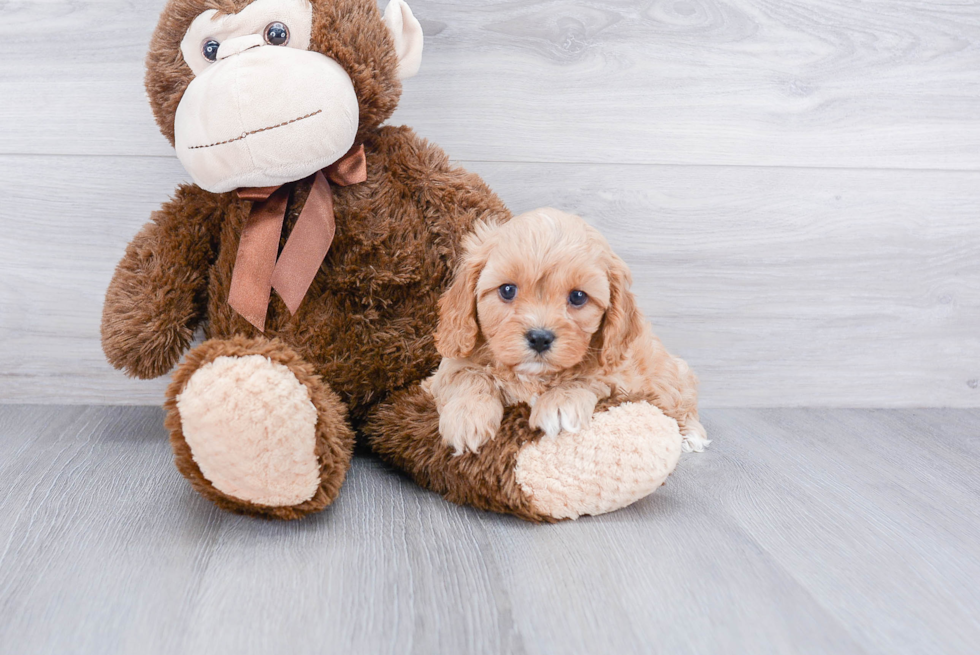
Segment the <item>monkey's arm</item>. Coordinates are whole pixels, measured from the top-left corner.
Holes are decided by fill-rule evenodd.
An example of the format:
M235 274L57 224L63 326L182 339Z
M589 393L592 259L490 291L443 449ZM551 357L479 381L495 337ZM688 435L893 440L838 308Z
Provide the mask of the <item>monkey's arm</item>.
M457 248L476 220L510 220L511 213L500 199L479 176L451 163L447 154L438 146L420 137L407 127L389 127L379 130L375 147L387 159L396 187L412 190L422 209L428 230L433 237L432 249L443 254L451 266L458 256Z
M205 315L208 270L216 255L220 213L215 196L191 185L180 186L173 199L162 207L132 240L117 268L106 294L101 326L102 346L107 359L115 368L124 370L128 375L145 379L161 376L172 368L189 345L195 329Z

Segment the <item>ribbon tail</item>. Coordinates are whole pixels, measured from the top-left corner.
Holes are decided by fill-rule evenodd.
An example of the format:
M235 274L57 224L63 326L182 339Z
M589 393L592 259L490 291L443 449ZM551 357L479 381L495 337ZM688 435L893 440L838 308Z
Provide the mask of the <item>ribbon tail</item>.
M262 202L254 202L241 236L227 302L238 313L261 332L264 331L280 237L289 195L288 188L282 187Z
M317 172L309 196L272 273L271 284L285 303L291 314L295 314L313 281L334 239L336 228L334 214L333 194L329 183L322 172Z

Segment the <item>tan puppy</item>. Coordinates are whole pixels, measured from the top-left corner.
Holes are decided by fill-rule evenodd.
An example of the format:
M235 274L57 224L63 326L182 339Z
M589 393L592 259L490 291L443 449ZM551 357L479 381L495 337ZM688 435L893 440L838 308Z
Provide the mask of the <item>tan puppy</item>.
M530 423L552 438L563 430L577 432L588 427L597 402L617 390L651 395L664 413L677 420L683 434L685 451L701 451L709 444L697 412L697 378L684 361L669 354L642 315L629 288L632 279L624 262L614 254L601 234L578 217L553 209L538 209L501 224L479 224L464 243L465 253L453 284L441 299L436 343L443 360L437 372L424 383L439 408L441 436L458 454L476 450L498 432L505 404L526 403L532 407Z

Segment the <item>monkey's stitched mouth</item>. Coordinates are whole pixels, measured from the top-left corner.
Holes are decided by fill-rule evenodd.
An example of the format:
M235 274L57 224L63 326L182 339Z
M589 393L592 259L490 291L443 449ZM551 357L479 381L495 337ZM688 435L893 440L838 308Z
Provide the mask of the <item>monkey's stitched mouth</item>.
M318 110L308 114L279 124L246 132L239 136L234 138L215 143L188 147L188 150L209 148L221 145L233 143L242 140L248 136L263 132L272 130L283 127L314 116L321 114L324 110Z

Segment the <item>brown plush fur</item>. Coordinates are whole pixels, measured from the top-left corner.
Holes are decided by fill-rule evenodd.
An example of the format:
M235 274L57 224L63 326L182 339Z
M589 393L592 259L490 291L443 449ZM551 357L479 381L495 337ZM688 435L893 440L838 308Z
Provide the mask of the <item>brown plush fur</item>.
M455 457L453 449L443 443L439 434L439 414L430 396L417 386L395 396L374 414L365 431L372 450L388 463L408 473L416 483L441 495L452 502L491 511L510 513L528 521L549 522L553 519L534 510L530 502L517 483L514 470L521 446L539 437L527 424L529 409L525 406L518 407L506 415L501 426L500 435L477 454L471 453Z
M220 225L231 204L231 196L217 196L188 185L180 187L172 200L152 215L152 219L131 242L118 266L106 296L101 327L103 350L113 366L139 378L150 379L164 375L173 368L189 345L194 331L206 315L208 272L216 256Z
M448 284L461 237L478 217L509 216L507 210L478 177L450 165L444 153L415 136L409 128L381 128L366 143L369 171L367 183L335 189L337 236L297 315L291 316L279 297L273 296L265 333L294 346L351 406L353 418L359 419L390 390L402 388L424 377L439 364L432 337L439 293ZM103 344L110 362L137 377L152 378L168 372L186 349L195 326L207 319L203 327L208 338L228 338L238 334L258 336L258 332L228 306L227 297L241 229L251 205L232 194L211 194L191 185L181 187L176 195L135 238L121 262L107 294L103 320ZM309 191L309 184L298 184L291 200L283 237L285 241Z
M439 365L433 339L439 293L447 286L462 236L478 218L508 218L508 211L477 176L450 166L443 152L419 139L408 128L381 128L365 142L370 170L368 183L335 189L337 238L296 316L291 316L280 299L273 295L265 336L278 338L314 367L348 407L354 425L362 425L368 411L394 390L405 388L429 375ZM231 194L214 195L186 185L141 232L127 250L107 293L102 326L104 348L111 363L135 376L147 378L165 374L186 350L195 327L203 322L206 337L225 340L240 335L259 337L258 332L226 304L240 232L250 205ZM298 184L290 203L283 240L295 222L309 188ZM249 504L236 505L226 498L218 504L239 511L284 517L289 512L257 510ZM219 494L197 484L198 491L218 502Z
M237 513L282 519L295 519L324 509L337 497L350 465L354 444L354 433L347 424L346 408L336 395L323 383L310 364L304 361L291 349L279 340L249 339L240 336L227 340L211 340L196 348L174 374L173 381L167 390L165 408L167 412L165 426L169 429L177 467L197 491L223 509ZM311 400L318 413L315 453L321 468L320 486L312 498L298 505L289 507L272 507L255 504L228 496L215 488L202 474L183 435L180 416L177 410L177 398L184 389L193 373L203 366L222 356L245 356L254 354L260 355L287 367L310 392Z

